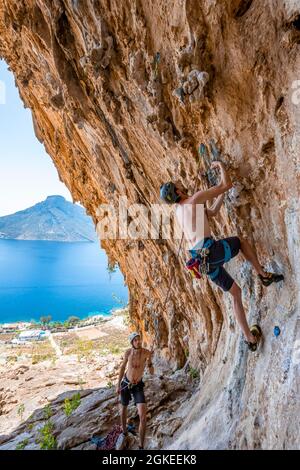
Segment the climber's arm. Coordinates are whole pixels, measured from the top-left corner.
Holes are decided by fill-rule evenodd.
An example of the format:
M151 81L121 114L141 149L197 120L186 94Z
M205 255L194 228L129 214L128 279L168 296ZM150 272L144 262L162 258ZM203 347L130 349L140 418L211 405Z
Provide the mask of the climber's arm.
M216 162L218 161L212 163L212 168L219 168L221 173L221 182L217 185L207 190L201 191L196 192L191 198L191 203L196 204L202 204L209 200L211 200L221 195L230 189L232 185L231 179L224 166L222 162Z
M121 382L123 378L128 360L130 352L130 349L126 351L124 357L123 362L122 362L119 374L117 386L117 394L119 394L121 390Z
M224 193L220 195L219 195L216 200L211 206L206 209L207 216L209 217L213 217L217 215L220 210L221 207L224 200L225 193L224 195Z

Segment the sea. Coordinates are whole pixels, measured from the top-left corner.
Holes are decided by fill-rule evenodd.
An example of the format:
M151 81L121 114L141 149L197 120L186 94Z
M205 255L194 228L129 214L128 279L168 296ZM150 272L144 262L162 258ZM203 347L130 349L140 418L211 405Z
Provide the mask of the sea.
M66 242L9 240L0 239L0 323L10 323L20 321L39 321L40 317L50 315L53 321L65 321L71 316L76 316L82 319L95 315L110 315L113 310L126 306L128 302L128 291L125 285L123 276L119 269L112 273L107 270L107 255L98 243L79 242L73 243Z

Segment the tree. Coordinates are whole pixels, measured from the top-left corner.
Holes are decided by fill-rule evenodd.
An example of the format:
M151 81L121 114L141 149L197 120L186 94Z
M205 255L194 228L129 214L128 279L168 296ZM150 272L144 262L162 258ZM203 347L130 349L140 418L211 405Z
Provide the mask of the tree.
M51 315L47 315L49 316L44 316L40 317L40 321L45 327L45 325L50 323L52 319Z
M80 320L80 318L76 316L70 316L67 321L68 321L69 324L74 324L79 322Z

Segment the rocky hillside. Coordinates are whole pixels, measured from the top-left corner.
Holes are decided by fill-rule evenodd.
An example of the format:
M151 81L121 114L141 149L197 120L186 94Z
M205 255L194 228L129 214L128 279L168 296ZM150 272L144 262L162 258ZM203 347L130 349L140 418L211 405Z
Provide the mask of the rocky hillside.
M61 177L76 200L84 204L96 224L98 204L108 203L117 208L120 196L127 196L129 203L157 204L160 184L169 179L179 180L188 190L207 187L207 180L200 176L210 163L198 159L198 144L215 139L236 184L213 227L215 235L242 234L256 245L259 258L265 267L284 272L285 284L263 288L248 264L239 257L232 262L230 270L241 286L250 321L260 321L266 339L260 354L248 354L235 322L230 298L206 281L193 283L183 268L184 254L177 257L178 242L159 240L114 240L102 242L111 260L119 262L130 291L131 317L148 342L154 342L160 355L174 368L181 368L187 360L201 372L200 390L182 411L183 421L172 440L163 445L184 448L296 448L299 431L297 389L299 374L299 194L300 108L299 104L300 40L300 14L298 1L264 0L178 0L154 1L134 0L99 0L91 2L76 0L3 0L0 5L0 56L6 60L14 74L24 104L31 109L36 135L51 156ZM162 309L169 282L169 267L174 277L168 306ZM273 337L274 325L281 327L281 337Z
M96 241L97 237L94 225L92 219L87 216L84 209L78 205L73 204L67 201L61 196L48 196L46 200L35 205L27 209L8 216L0 217L0 238L9 239L36 240L45 240L69 242L88 241L86 242Z

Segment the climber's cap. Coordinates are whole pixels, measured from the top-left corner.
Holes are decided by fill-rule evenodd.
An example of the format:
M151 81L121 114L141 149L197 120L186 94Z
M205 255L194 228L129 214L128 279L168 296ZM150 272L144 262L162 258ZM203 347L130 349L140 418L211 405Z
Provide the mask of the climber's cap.
M165 202L169 204L173 204L179 202L181 198L179 194L177 194L177 189L174 183L170 182L164 184L162 184L160 188L160 198Z
M134 332L130 334L128 340L129 338L129 341L132 345L133 340L137 337L140 337L140 334L136 332Z

